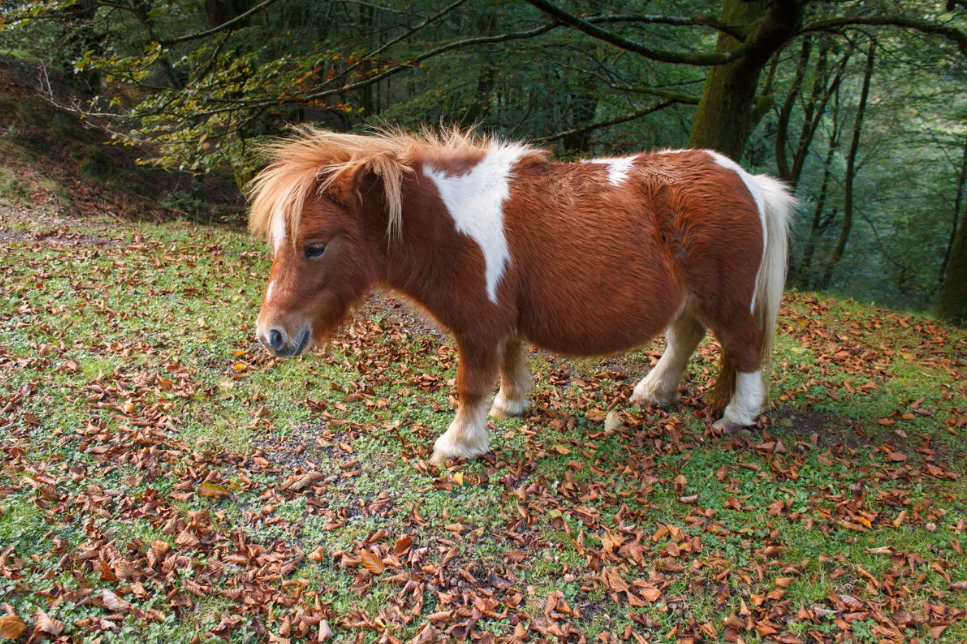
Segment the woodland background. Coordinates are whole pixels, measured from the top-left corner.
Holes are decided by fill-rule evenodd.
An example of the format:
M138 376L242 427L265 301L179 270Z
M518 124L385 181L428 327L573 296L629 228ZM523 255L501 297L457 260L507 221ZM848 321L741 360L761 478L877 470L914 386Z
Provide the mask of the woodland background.
M259 166L254 143L307 121L338 130L358 130L370 125L478 124L485 131L544 144L564 159L656 148L711 147L731 155L754 171L775 173L795 187L802 204L795 226L790 285L805 290L826 290L897 308L931 311L962 325L967 317L967 2L922 0L597 2L582 0L457 0L448 4L426 0L40 0L0 0L0 57L29 67L37 93L119 144L134 146L140 163L158 166L179 179L154 197L191 215L237 223L243 219L241 190ZM82 171L108 181L118 172L114 158L95 145L84 149ZM41 128L45 146L56 149L70 133L53 117ZM24 109L12 99L0 95L0 110ZM13 118L1 136L25 136Z

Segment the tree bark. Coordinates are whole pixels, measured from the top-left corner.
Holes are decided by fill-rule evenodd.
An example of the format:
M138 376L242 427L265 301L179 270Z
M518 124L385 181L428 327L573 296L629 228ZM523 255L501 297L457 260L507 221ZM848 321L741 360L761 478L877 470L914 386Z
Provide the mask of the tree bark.
M965 140L958 180L957 191L954 204L951 232L939 273L939 284L942 286L945 279L946 270L950 259L951 253L958 231L958 220L961 215L961 206L963 202L964 191L967 184L967 140Z
M844 217L839 239L827 265L820 285L822 289L828 288L834 270L843 255L850 235L854 211L853 190L856 162L863 122L874 66L876 43L874 40L869 47L859 103L850 146L847 158L847 164L844 182Z
M812 39L808 35L802 42L799 60L790 90L780 110L778 119L775 146L775 153L778 175L780 179L794 186L793 173L788 161L787 149L789 140L789 126L796 100L799 96L812 51ZM819 68L823 61L822 57L817 67L817 78L820 72Z
M944 279L937 310L938 316L962 327L967 327L967 206L961 214L957 232L950 250L950 256L946 268Z
M713 67L707 76L694 120L689 143L689 147L714 149L735 159L741 158L747 141L756 124L755 116L763 114L754 110L757 89L761 73L774 53L794 36L801 17L802 7L794 0L761 0L754 2L739 0L724 0L723 23L749 28L747 53L735 62ZM722 54L736 50L742 43L722 32L718 37L716 52Z
M798 266L791 270L790 281L805 289L810 288L812 266L815 250L824 229L823 224L823 215L828 197L832 172L831 165L839 145L839 135L834 122L834 130L824 162L823 176L819 194L814 210L809 237L805 246Z

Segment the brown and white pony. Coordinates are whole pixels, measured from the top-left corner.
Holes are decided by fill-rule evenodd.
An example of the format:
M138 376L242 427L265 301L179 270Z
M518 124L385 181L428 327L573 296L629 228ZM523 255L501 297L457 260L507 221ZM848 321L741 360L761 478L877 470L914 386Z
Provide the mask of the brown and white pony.
M687 361L709 328L724 348L716 389L726 409L716 426L725 429L754 424L767 399L770 356L787 261L787 225L796 202L781 183L766 176L749 174L729 158L707 150L672 150L572 163L552 162L545 152L526 145L455 132L411 134L384 131L369 136L305 129L294 138L270 146L271 164L253 181L250 230L267 236L275 254L257 325L257 339L276 356L296 356L335 330L354 303L375 285L399 291L415 301L452 332L459 349L458 388L460 403L455 419L435 444L433 462L480 455L488 450L487 407L499 372L500 387L489 413L500 419L528 411L533 384L526 358L526 341L552 351L580 355L608 354L639 347L666 328L667 348L657 365L634 388L632 403L661 406L677 399Z

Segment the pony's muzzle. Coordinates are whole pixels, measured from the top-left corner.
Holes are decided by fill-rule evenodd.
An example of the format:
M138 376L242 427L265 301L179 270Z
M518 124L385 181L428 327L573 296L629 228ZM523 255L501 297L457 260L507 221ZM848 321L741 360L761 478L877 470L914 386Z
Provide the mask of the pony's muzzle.
M257 332L257 339L270 353L278 357L289 357L298 355L304 352L310 345L312 332L310 327L306 326L298 334L290 335L280 327L274 327L267 329L259 328Z

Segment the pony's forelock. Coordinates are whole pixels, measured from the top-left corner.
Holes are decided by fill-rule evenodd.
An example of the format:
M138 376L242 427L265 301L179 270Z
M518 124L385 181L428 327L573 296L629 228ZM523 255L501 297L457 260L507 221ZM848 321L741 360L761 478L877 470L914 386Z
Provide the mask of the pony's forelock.
M250 199L249 228L252 233L267 237L272 233L274 217L282 216L293 241L298 233L303 207L313 194L340 193L351 197L355 187L355 178L358 172L368 170L378 176L383 184L388 215L387 234L392 238L398 237L402 230L402 184L405 175L412 172L415 163L431 157L435 160L463 153L480 153L496 142L472 129L446 128L439 132L424 128L417 134L389 128L376 129L367 135L341 133L310 127L300 127L293 138L277 139L263 146L261 151L270 162L248 185ZM534 154L543 155L542 151L534 149Z

